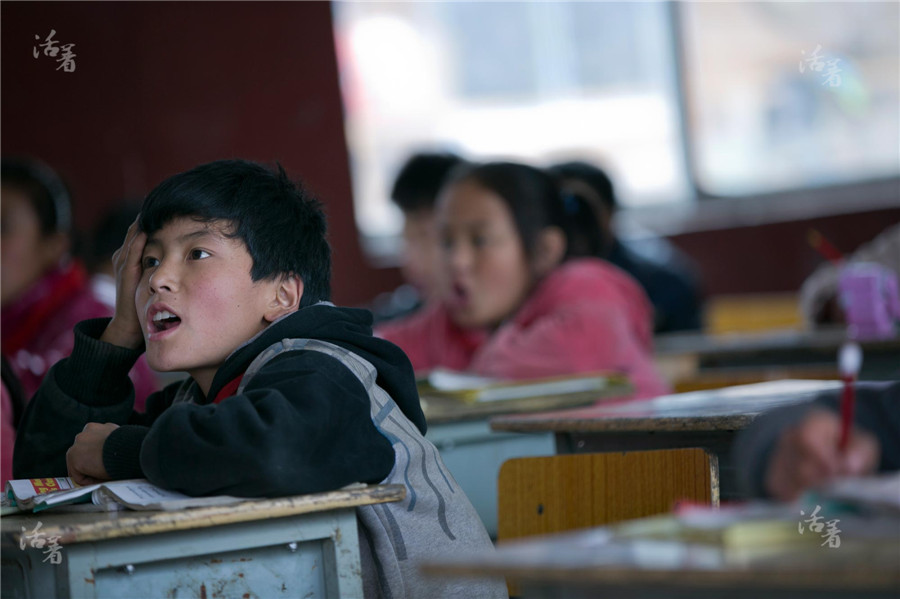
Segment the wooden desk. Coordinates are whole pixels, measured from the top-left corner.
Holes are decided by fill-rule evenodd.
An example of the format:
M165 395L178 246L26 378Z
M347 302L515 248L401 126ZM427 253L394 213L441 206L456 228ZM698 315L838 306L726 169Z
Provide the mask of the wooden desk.
M519 584L522 597L547 599L592 598L601 597L655 599L760 599L829 599L896 598L900 592L900 520L889 518L862 526L881 530L865 538L858 536L852 519L842 516L841 547L834 548L819 546L819 538L797 539L812 542L774 549L760 545L750 550L735 549L692 541L673 539L619 538L612 528L598 528L501 544L494 553L455 557L424 564L426 575L462 577L505 576ZM796 532L796 521L784 523Z
M701 447L717 457L721 500L740 499L729 452L736 432L744 428L761 412L778 406L809 401L822 391L839 388L841 383L837 381L818 381L788 380L669 395L652 399L531 415L505 416L491 419L492 430L525 433L551 432L555 435L556 453L584 453Z
M355 506L403 500L405 489L402 485L379 485L285 498L248 501L240 504L165 512L50 512L2 516L2 597L62 598L189 597L363 597ZM58 537L61 564L50 564L48 549L52 537ZM30 546L36 535L47 543L43 548ZM23 533L25 549L20 549Z
M452 398L423 395L422 402L428 425L426 437L437 447L445 464L472 503L491 537L496 538L498 530L497 500L498 496L498 477L501 464L510 458L552 455L555 451L553 434L545 431L520 434L497 432L490 430L489 417L504 414L531 413L593 403L600 398L626 395L632 391L626 383L611 384L605 391L558 398L548 397L476 404L468 404Z
M697 333L676 333L658 336L654 339L655 355L663 363L676 359L693 360L693 367L697 376L730 370L740 377L741 371L759 373L767 369L787 369L837 373L837 352L846 338L845 327L830 327L813 330L773 330L757 332L710 335ZM861 342L864 356L860 378L868 380L887 380L900 379L900 337L892 339Z

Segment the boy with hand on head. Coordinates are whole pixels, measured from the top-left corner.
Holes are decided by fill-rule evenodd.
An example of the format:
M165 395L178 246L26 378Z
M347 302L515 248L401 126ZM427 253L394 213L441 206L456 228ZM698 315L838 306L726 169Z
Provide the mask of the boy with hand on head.
M450 596L504 597L502 582L456 582L421 578L416 563L429 552L450 552L489 548L491 543L477 515L424 435L426 427L409 361L399 348L372 336L368 311L335 307L329 300L330 257L325 218L318 203L289 181L282 169L276 174L254 163L234 160L209 163L167 179L149 194L116 257L117 303L114 318L83 321L76 326L73 355L56 364L24 414L13 460L16 478L71 475L80 485L110 479L145 477L155 484L192 495L280 496L330 490L355 482L407 484L404 502L358 508L365 597ZM143 350L154 370L187 372L191 377L148 397L146 413L133 412L133 388L126 373Z

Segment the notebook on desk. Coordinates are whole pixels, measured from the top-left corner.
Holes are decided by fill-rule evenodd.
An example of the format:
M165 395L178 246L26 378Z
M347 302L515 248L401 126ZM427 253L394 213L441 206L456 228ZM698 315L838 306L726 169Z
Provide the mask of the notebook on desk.
M83 486L76 485L70 477L20 479L8 481L5 489L9 507L22 511L32 511L37 512L56 507L76 505L92 505L97 511L112 511L125 509L140 510L176 510L186 508L226 505L241 502L247 499L229 496L193 497L156 486L144 479L119 480Z
M514 381L502 380L446 370L436 370L417 382L422 406L429 423L488 417L504 414L524 413L573 408L592 404L600 400L626 397L634 391L626 376L617 373L597 372L574 375Z
M596 372L521 380L507 380L481 376L468 373L439 368L429 372L427 376L417 382L420 395L436 397L447 397L471 404L482 402L493 402L542 397L557 397L587 395L597 397L614 384L628 384L625 375L609 372Z

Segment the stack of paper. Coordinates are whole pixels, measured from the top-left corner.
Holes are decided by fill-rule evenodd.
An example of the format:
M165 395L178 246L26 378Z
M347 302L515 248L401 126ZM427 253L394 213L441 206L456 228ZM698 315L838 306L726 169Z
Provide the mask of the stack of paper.
M419 382L419 393L425 396L443 396L452 397L468 403L489 402L541 397L557 397L573 395L586 395L598 398L611 384L622 385L628 383L623 375L606 372L597 372L521 380L502 380L443 369L436 369L431 371L426 379Z

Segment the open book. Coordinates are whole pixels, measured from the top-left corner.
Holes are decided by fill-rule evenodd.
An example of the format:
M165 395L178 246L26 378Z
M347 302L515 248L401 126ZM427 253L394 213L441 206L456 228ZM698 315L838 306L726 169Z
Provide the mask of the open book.
M37 512L57 506L68 505L79 503L91 503L99 509L114 510L126 509L141 510L175 510L191 507L201 507L236 503L247 499L229 496L193 497L158 487L145 479L135 479L112 481L86 486L76 486L70 477L9 480L6 486L6 494L11 503L21 510L30 510Z
M626 381L623 375L607 372L596 372L521 380L505 380L486 377L439 368L431 371L426 378L418 382L419 394L425 396L442 396L451 397L469 403L490 402L539 397L575 395L592 395L598 397L613 384L623 385Z

